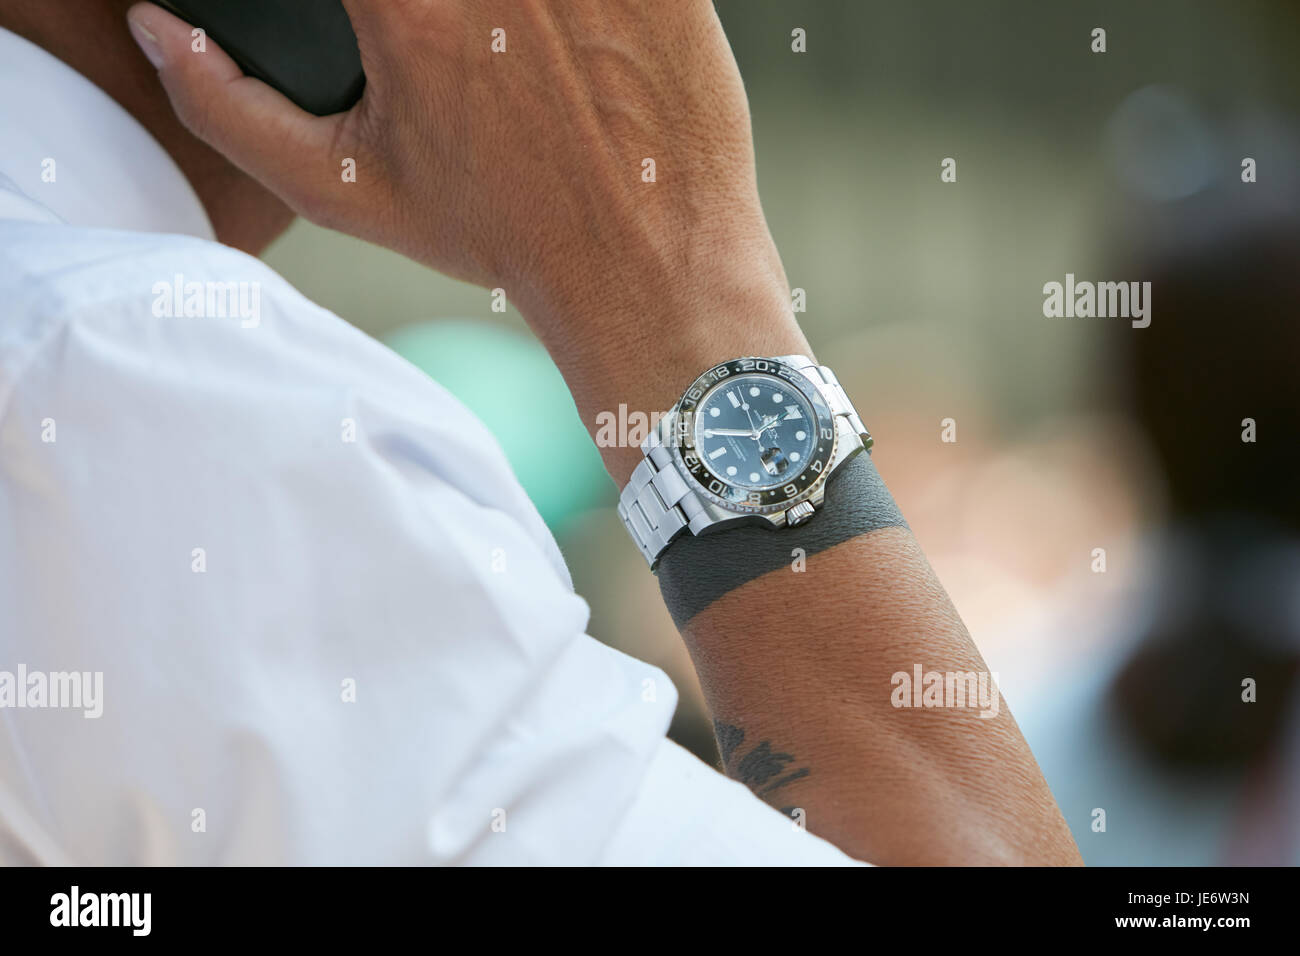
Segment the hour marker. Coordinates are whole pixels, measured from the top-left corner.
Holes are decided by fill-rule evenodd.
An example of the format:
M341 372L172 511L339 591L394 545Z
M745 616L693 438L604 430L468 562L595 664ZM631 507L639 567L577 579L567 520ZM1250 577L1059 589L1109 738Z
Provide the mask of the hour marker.
M735 476L737 472L737 468L734 466L728 466L726 470L728 476Z
M708 456L710 460L716 459L727 453L727 446L721 446L711 452L710 452Z
M759 387L751 387L749 390L749 395L752 397L758 397L760 393Z
M786 416L786 420L790 420L802 418L802 411L798 405L785 405Z
M721 412L717 406L712 406L709 411L710 416L715 418L720 416Z
M783 401L784 395L778 392L772 395L772 399L774 403L779 403Z
M796 440L801 441L805 440L806 436L806 431L800 430L795 433Z
M791 452L788 457L789 457L790 461L795 462L799 461L801 457L798 452Z
M751 472L748 479L752 482L758 482L760 478L759 474L756 472Z
M740 399L736 395L733 391L728 391L726 394L733 407L740 407L741 403Z

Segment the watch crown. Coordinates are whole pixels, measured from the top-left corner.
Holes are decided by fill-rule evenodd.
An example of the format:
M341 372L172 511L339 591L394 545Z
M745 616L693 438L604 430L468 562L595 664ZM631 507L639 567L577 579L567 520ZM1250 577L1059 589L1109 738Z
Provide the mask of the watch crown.
M815 512L814 506L810 502L804 501L788 509L787 514L787 525L792 527L803 523L812 517Z

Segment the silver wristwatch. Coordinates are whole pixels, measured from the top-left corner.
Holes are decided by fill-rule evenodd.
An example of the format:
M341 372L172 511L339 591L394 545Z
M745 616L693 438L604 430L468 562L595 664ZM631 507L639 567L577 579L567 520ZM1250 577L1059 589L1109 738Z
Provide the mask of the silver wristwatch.
M621 494L617 512L653 570L670 542L686 531L699 535L743 523L766 523L775 528L794 526L808 520L823 503L830 475L874 442L832 370L801 355L738 358L715 366L700 376L651 430L641 446L644 455Z

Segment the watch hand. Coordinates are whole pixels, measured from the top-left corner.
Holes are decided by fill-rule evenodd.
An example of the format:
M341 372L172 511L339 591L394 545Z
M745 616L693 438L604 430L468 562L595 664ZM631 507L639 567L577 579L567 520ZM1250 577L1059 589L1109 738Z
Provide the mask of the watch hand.
M705 428L705 436L723 436L746 437L754 437L752 429Z

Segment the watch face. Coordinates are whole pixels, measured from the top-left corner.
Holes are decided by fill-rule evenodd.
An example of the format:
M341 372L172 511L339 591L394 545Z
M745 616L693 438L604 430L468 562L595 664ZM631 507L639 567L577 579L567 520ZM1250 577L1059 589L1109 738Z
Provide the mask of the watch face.
M709 498L733 511L760 513L778 511L811 495L826 472L834 453L836 438L832 414L820 392L798 371L772 359L746 358L719 365L699 378L681 401L678 428L683 468Z

